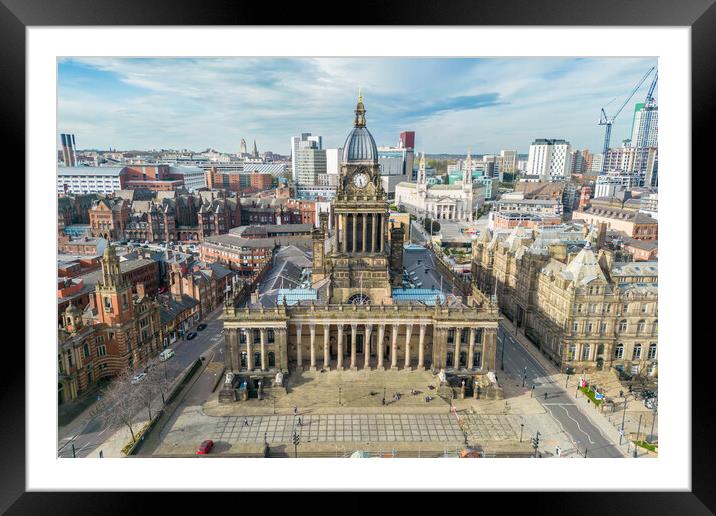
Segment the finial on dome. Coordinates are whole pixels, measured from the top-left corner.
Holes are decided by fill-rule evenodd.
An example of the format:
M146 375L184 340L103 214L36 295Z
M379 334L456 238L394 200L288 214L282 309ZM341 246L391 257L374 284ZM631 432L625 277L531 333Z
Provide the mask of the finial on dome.
M361 91L359 87L359 93L358 100L356 108L355 113L354 127L366 127L365 111L366 112L363 104Z

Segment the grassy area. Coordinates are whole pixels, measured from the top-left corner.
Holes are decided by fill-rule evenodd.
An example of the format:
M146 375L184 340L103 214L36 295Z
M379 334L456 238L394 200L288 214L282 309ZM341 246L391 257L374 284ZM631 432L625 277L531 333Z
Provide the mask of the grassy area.
M656 453L657 445L648 443L648 442L642 440L632 441L635 445L643 448Z
M604 400L597 400L595 397L595 392L591 390L587 387L580 387L580 391L584 393L595 405L595 406L599 406L602 402Z

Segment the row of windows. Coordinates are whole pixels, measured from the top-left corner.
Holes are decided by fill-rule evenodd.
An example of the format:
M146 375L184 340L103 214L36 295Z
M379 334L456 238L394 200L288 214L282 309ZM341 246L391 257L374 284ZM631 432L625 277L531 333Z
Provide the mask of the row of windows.
M633 348L631 360L640 360L642 357L642 344L635 344ZM591 346L588 344L583 344L581 352L581 360L585 361L590 359ZM649 345L646 360L652 360L656 359L657 345L653 343ZM614 359L624 359L624 344L618 344L614 349ZM576 356L576 345L569 345L567 360L575 360ZM598 356L604 353L604 344L598 345L596 355Z
M617 332L622 333L627 333L629 327L627 319L621 319L617 326ZM637 334L641 334L645 332L646 328L646 320L639 320L635 329ZM583 325L585 333L590 334L596 329L595 323L588 322ZM599 325L599 333L602 334L606 333L608 329L608 324L602 321ZM658 330L658 320L651 323L651 334L656 334ZM576 321L572 323L572 331L576 333L579 332L580 323Z

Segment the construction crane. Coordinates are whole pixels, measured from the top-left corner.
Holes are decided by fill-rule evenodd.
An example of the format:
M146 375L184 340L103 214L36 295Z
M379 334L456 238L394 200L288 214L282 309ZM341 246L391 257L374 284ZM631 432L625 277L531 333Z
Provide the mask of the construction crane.
M607 158L610 142L612 126L614 122L623 109L642 85L647 78L656 67L651 67L632 90L629 95L621 106L613 116L609 117L605 111L604 107L601 108L600 120L598 125L602 125L606 126L603 150L603 155L601 171L603 174L605 171ZM652 83L653 86L656 83Z

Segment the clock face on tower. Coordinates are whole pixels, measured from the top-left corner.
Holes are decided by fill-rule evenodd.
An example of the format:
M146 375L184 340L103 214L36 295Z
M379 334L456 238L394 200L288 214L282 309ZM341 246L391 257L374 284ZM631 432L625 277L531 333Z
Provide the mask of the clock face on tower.
M353 183L356 187L360 188L364 188L368 183L369 179L367 174L363 172L359 172L353 175Z

